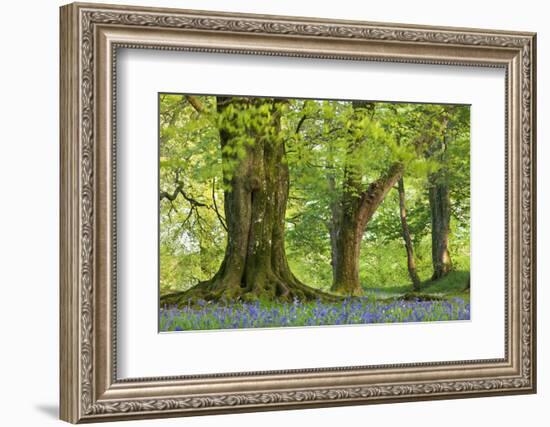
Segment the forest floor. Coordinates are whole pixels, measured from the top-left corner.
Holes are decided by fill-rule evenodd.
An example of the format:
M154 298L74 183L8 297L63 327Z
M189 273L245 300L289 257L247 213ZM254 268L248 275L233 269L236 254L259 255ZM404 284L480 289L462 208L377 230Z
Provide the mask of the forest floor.
M320 301L283 303L268 301L225 303L208 302L204 301L192 306L163 306L160 310L159 326L161 332L199 330L257 328L293 326L316 326L354 324L423 322L432 321L470 320L470 293L467 287L469 272L456 271L439 280L424 282L419 292L412 292L410 285L379 288L366 288L364 296L345 298L340 302L324 303Z
M417 298L425 300L450 300L454 298L459 298L463 299L469 303L470 299L470 293L467 285L469 277L469 272L465 271L452 271L447 276L435 281L428 280L423 282L419 291L413 292L410 284L406 285L375 288L364 288L365 295L380 300L407 299L412 299Z

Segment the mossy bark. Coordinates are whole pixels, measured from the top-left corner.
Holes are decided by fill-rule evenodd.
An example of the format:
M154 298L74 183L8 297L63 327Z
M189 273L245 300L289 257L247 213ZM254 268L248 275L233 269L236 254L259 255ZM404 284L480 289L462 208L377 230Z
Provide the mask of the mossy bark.
M276 108L276 101L263 100L269 107L265 117L270 117L269 129L255 131L248 127L246 131L253 142L244 144L245 153L237 151L235 145L243 129L220 128L220 137L223 162L233 165L225 177L225 214L228 236L224 259L217 273L209 280L201 283L186 291L163 296L160 304L186 304L190 301L205 300L250 301L260 299L291 301L296 298L302 301L320 299L327 300L335 297L302 284L291 272L285 252L284 236L285 226L285 214L289 190L289 172L286 160L284 141L279 137L280 118ZM250 101L218 97L218 109L220 113L230 106L237 111L246 112L246 108L257 108L258 104L248 105Z
M404 180L402 177L398 181L398 187L400 210L400 215L402 231L402 235L403 237L407 255L407 265L409 276L413 286L413 290L416 291L420 290L421 282L417 272L417 271L413 244L407 219L406 202Z
M433 273L432 280L436 280L448 274L452 269L452 262L448 246L448 242L450 227L450 210L449 189L447 184L439 181L438 176L433 179L433 184L429 189L429 197L431 217L432 233L432 255Z
M349 161L344 170L344 175L341 200L338 206L332 206L332 217L330 234L331 238L331 250L333 269L333 282L331 290L337 294L349 296L359 296L363 294L359 279L359 260L362 238L368 223L388 192L402 175L403 171L403 165L397 162L392 165L365 189L362 179L361 167L357 163L357 159L361 156L363 146L367 141L361 137L351 143L347 153ZM375 111L375 104L367 101L353 101L354 114L360 119L365 115L373 116Z
M371 183L366 190L362 191L362 186L359 179L351 173L346 178L342 200L342 212L336 237L336 248L334 280L331 290L336 293L351 296L358 296L363 294L359 279L359 258L362 238L368 223L387 194L401 176L403 172L403 166L399 163L395 163L377 180Z
M435 154L429 154L441 163L442 167L436 172L430 175L429 196L429 200L431 219L432 255L433 273L432 280L436 280L441 278L448 274L452 269L452 262L448 246L451 212L448 175L448 159L447 155L448 143L448 131L450 124L448 117L444 117L442 123L444 131L443 137L432 142L431 149Z

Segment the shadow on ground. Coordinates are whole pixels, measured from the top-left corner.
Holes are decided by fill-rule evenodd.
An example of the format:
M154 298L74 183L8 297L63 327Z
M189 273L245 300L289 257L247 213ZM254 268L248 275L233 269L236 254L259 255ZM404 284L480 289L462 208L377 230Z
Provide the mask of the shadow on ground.
M50 417L51 418L58 419L59 417L59 408L57 404L39 404L35 406L37 410Z

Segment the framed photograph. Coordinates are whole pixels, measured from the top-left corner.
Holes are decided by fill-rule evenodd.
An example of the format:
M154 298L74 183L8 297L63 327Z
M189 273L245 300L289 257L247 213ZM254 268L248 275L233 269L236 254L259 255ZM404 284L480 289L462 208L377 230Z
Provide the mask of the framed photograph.
M71 423L528 393L536 392L536 233L535 130L536 36L532 33L391 24L74 3L61 8L61 49L60 120L61 149L60 418Z

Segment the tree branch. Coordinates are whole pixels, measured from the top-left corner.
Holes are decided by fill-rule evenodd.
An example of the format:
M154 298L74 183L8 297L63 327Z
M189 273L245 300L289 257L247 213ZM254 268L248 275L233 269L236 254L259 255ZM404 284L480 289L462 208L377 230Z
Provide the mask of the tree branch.
M215 195L215 178L213 178L212 183L212 194L213 208L222 226L225 230L227 232L229 231L228 230L227 226L223 217L220 213L218 209L218 208Z
M295 134L297 134L299 133L304 122L307 118L306 114L305 116L304 114L300 119L297 125L295 130Z
M403 163L397 162L390 166L390 167L380 178L373 182L368 186L367 190L361 193L360 208L362 222L367 223L383 200L388 192L402 176L404 171Z
M188 101L199 114L204 112L205 108L201 101L195 96L191 95L185 95L186 100Z
M177 198L179 194L193 206L198 207L208 207L208 205L197 200L187 194L183 189L183 184L178 182L175 190L171 193L165 191L161 191L159 197L160 200L166 199L172 202Z

